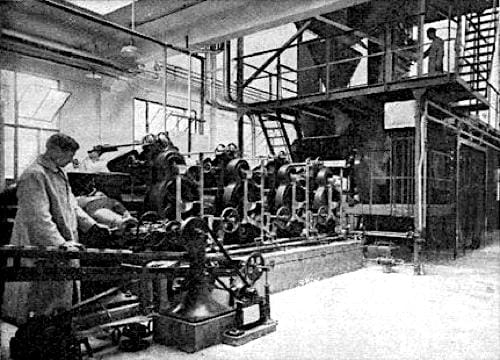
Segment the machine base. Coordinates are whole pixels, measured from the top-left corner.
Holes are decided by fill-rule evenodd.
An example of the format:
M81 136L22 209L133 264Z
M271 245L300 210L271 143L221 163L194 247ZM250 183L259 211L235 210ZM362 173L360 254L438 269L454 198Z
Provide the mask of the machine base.
M221 343L223 339L223 335L225 331L235 326L236 315L235 310L231 312L199 322L190 322L177 318L166 315L160 315L156 317L154 323L153 338L155 342L169 346L175 346L185 352L192 353L209 346Z
M251 341L276 331L277 321L270 320L269 322L257 326L248 330L245 330L240 336L232 335L227 332L224 333L222 342L225 344L235 346L240 346L245 344Z

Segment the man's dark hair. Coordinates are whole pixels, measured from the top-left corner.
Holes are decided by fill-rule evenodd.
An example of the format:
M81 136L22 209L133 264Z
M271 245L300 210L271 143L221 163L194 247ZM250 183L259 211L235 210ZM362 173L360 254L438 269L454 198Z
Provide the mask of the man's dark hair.
M430 33L436 34L437 31L436 28L431 27L431 29L430 27L427 31L427 34L432 34Z
M50 136L46 143L46 148L48 149L56 147L64 151L71 151L76 152L79 148L80 147L78 143L71 137L67 135L61 133L57 133L51 136Z

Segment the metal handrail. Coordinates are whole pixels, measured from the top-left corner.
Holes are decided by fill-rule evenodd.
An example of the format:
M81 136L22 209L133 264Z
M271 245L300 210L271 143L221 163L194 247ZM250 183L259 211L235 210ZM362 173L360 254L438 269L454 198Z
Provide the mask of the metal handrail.
M385 56L387 54L392 54L396 56L401 56L400 53L409 50L422 51L423 47L429 45L430 41L421 46L417 45L403 46L382 51L375 53L343 59L324 62L320 64L294 69L288 66L279 64L280 69L286 69L285 71L281 70L276 72L265 70L266 76L257 77L260 79L266 78L270 79L275 78L278 80L285 81L297 85L299 81L286 78L286 74L298 74L302 72L327 68L338 64L342 64L369 58ZM454 44L455 51L450 51L450 47L448 47L447 59L455 59L454 66L457 72L460 63L471 67L476 70L476 76L486 83L487 88L491 90L494 95L500 95L500 91L481 73L488 70L486 67L472 62L463 56L470 52L465 50L465 45ZM278 97L280 90L285 90L292 93L298 93L293 89L287 88L277 85L276 90L262 91L270 96ZM272 52L271 50L261 52L247 55L246 58ZM318 43L323 42L327 39L312 39L307 43ZM453 37L449 37L442 40L448 42L456 41L457 39ZM332 89L328 86L324 91L328 92ZM460 51L462 52L462 56L458 57ZM245 64L251 67L257 67L253 65ZM298 46L296 43L290 47ZM448 67L451 66L448 60ZM416 60L411 57L410 60ZM490 97L490 91L487 96ZM453 71L449 68L449 72Z

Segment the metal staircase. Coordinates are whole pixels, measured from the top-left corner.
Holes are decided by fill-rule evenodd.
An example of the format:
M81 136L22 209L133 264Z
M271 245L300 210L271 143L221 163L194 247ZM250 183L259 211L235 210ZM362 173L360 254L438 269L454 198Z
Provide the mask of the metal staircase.
M499 10L497 5L480 13L469 14L465 16L466 21L464 47L464 51L460 58L459 67L459 74L469 85L473 91L488 100L488 80L491 72L494 53L495 53L495 42L498 25L498 20ZM473 99L465 106L470 112L474 112L487 109L486 105L477 99Z
M290 140L284 123L295 123L291 120L285 119L279 111L274 113L258 113L257 116L268 145L271 155L277 155L282 154L290 158Z

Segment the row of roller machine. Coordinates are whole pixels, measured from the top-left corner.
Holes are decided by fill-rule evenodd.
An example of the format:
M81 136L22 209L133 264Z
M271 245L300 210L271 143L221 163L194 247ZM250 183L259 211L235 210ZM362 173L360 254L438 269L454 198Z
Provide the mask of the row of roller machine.
M166 134L145 137L141 151L132 150L108 162L109 170L131 174L134 189L143 189L143 205L138 226L123 236L122 246L132 245L157 250L171 250L184 220L193 217L203 219L224 245L269 243L278 240L325 237L344 239L348 230L348 223L343 215L343 200L354 197L351 190L352 163L348 160L326 161L308 160L301 162L291 162L284 156L254 159L247 159L240 156L240 152L234 144L220 145L211 153L199 153L183 154L175 147Z
M234 144L220 145L211 153L181 154L166 134L149 135L143 140L140 151L132 150L114 158L107 164L112 173L126 173L131 180L129 194L139 196L141 207L136 209L139 221L114 237L112 247L108 241L104 246L149 253L153 251L187 253L187 257L179 257L178 268L167 267L161 271L181 275L182 280L176 291L173 282L167 286L168 307L158 309L153 334L155 341L166 345L175 344L185 351L192 352L220 342L237 345L276 330L276 324L270 317L270 290L266 275L269 269L261 253L267 244L293 242L303 243L315 238L344 239L347 235L347 223L343 218L343 199L353 195L350 191L352 165L349 160L330 161L308 160L301 162L291 162L284 156L255 159L244 159ZM231 249L248 246L250 255L246 261L232 259ZM229 293L229 302L227 306L214 297L212 290L216 284ZM244 310L258 304L259 315L257 320L249 323L245 320ZM265 273L264 296L259 296L254 283ZM101 152L114 151L124 145L95 147ZM220 255L215 262L209 254L211 247ZM189 260L189 268L184 267L182 260ZM123 195L123 204L128 205Z

